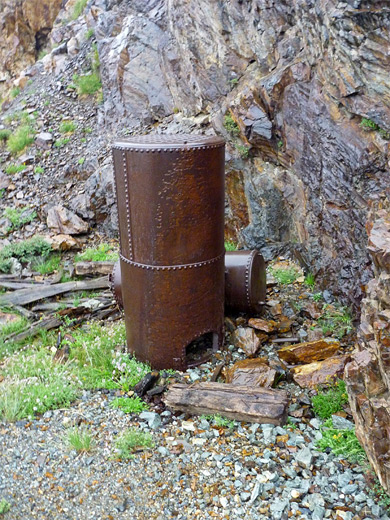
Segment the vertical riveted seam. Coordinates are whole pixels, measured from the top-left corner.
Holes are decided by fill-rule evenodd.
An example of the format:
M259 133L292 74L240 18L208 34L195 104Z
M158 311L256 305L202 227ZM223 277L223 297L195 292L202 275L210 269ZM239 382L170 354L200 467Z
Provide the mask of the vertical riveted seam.
M123 166L124 184L125 192L126 214L126 220L128 240L129 250L129 254L130 260L133 260L133 249L132 242L131 223L130 210L129 189L128 180L127 159L126 152L122 151ZM123 250L122 253L123 255Z

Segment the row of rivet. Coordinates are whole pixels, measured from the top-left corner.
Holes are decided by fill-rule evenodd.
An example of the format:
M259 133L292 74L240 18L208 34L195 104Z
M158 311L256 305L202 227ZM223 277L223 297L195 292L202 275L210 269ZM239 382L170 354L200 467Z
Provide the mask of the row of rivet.
M172 265L169 266L153 265L139 263L126 258L121 254L120 255L121 260L130 265L136 267L143 269L152 270L168 270L170 271L175 270L179 270L196 268L205 266L216 262L225 256L225 250L223 253L212 259L200 262L190 264Z
M255 255L256 255L256 251L251 251L251 253L247 260L245 276L245 285L247 301L247 302L250 308L251 305L250 295L249 278L249 273L251 264Z
M126 213L127 233L128 237L129 251L130 258L132 261L133 257L132 238L131 229L130 208L129 193L127 165L126 153L123 150L122 155L123 163L124 187L125 191Z
M150 149L138 148L134 148L130 146L125 146L113 145L113 148L118 150L145 153L164 153L171 152L169 153L178 152L186 152L194 150L203 150L224 147L224 144L217 144L219 145L195 146L186 146L186 148L156 148Z

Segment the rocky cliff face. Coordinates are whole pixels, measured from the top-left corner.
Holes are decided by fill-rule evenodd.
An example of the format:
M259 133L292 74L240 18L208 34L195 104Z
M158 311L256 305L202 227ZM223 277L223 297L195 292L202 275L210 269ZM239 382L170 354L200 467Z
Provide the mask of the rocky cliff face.
M388 133L390 126L390 82L388 78L390 11L387 2L322 0L209 2L205 0L150 0L132 2L98 1L93 8L104 82L106 123L117 129L131 132L162 131L215 131L228 139L227 172L227 234L243 246L259 248L269 258L278 252L288 250L347 302L358 302L365 284L371 276L364 229L369 203L388 186Z
M33 0L3 0L0 5L0 61L1 65L0 72L0 86L8 82L20 73L25 68L35 63L40 50L45 46L47 39L64 0L41 0L37 2Z
M378 476L382 485L388 490L390 489L390 437L389 433L390 415L389 393L390 388L390 213L388 209L376 213L376 219L369 224L369 249L374 263L375 277L368 285L367 294L362 303L362 321L359 333L359 339L356 352L353 357L353 361L346 366L345 378L356 426L356 433L369 458L370 462Z

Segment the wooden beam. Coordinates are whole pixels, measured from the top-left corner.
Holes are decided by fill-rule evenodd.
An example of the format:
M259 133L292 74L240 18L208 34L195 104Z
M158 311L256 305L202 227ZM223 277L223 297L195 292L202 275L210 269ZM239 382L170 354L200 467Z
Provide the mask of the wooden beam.
M278 425L282 425L286 422L289 402L287 392L280 390L248 387L239 385L203 382L195 385L174 384L170 387L165 398L166 405L173 409L195 415L220 414L231 419L259 423L268 423Z

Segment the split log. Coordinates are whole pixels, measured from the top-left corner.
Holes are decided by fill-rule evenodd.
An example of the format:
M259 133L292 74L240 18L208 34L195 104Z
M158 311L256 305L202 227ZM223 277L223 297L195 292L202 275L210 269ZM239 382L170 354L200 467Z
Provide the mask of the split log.
M76 275L93 275L100 274L104 275L113 273L114 262L106 261L86 261L84 262L76 262L74 265Z
M100 289L109 287L108 276L104 276L96 279L81 281L74 281L56 284L57 285L42 285L38 286L34 285L27 289L19 289L12 293L8 293L0 296L0 305L14 304L19 305L23 305L64 293L74 291Z
M166 405L176 410L196 415L220 414L233 420L282 425L286 422L289 400L286 391L261 388L253 388L239 385L203 382L196 385L174 384L170 387L165 399Z
M6 341L10 341L17 342L25 339L29 337L32 337L38 334L40 330L50 330L59 327L63 323L61 319L57 317L50 317L39 321L33 324L27 329L17 334L8 335Z

